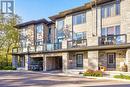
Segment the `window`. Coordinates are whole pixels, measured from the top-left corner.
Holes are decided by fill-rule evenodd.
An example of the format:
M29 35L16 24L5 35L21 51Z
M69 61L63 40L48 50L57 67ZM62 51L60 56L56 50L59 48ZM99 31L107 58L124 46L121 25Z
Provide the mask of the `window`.
M112 27L108 27L107 30L107 35L114 35L115 31L113 30L115 30L113 26Z
M101 30L101 36L116 35L119 35L120 33L120 25L118 25L116 26L109 27L103 28Z
M38 33L42 33L43 32L43 28L42 24L38 24L40 25L36 25L36 32Z
M36 38L35 36L36 40L36 45L42 45L43 43L43 34L44 28L42 24L38 24L35 26Z
M118 15L120 14L120 2L116 2L116 5L115 3L107 5L101 7L101 17L104 18Z
M116 35L119 35L120 33L120 25L119 25L115 27L115 31Z
M26 41L22 40L20 43L21 47L25 48L26 46Z
M101 32L101 36L107 36L107 28L102 28Z
M115 56L113 52L112 54L108 54L108 64L112 64L116 61L114 61L114 56Z
M21 47L26 47L27 45L27 39L26 28L22 28L24 29L21 29L20 36L20 43Z
M60 20L58 20L57 23L57 32L56 30L57 34L56 33L57 37L57 41L58 43L60 38L64 38L63 27L64 29L64 20L62 19ZM61 40L61 42L62 42L62 41Z
M36 45L39 46L37 45L42 45L43 44L43 40L40 39L36 41Z
M77 54L76 57L76 63L77 67L83 67L83 54Z
M108 53L107 56L107 62L108 68L115 68L116 66L116 57L115 53Z
M48 43L51 43L51 26L48 31Z
M86 33L84 32L79 32L75 34L74 35L74 40L77 40L86 39Z
M84 32L79 32L75 34L74 33L74 38L73 38L76 42L78 44L84 43L84 40L82 39L86 39L86 33Z
M120 4L119 0L116 2L116 15L120 15Z
M64 26L64 20L60 20L58 21L57 22L57 26L58 30L63 30Z
M105 18L105 8L102 7L101 10L101 14L102 18Z
M81 24L85 23L86 21L86 14L84 13L76 15L73 16L73 23L74 25Z
M107 9L107 17L110 17L111 15L111 6L109 6L105 9Z

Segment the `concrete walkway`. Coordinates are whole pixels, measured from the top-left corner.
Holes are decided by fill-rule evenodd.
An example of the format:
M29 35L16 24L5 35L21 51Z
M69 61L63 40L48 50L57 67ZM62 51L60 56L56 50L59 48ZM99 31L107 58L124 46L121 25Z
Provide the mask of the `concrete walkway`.
M126 81L120 81L99 79L95 79L85 78L73 76L64 76L56 74L56 75L50 73L36 72L0 72L0 87L130 87L130 82Z

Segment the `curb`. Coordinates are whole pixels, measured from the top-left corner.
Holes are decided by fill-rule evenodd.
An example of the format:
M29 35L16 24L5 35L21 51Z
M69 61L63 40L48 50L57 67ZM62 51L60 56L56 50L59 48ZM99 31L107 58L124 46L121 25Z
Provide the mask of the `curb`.
M66 73L54 73L40 72L29 71L19 70L0 70L0 72L27 72L40 73L52 75L63 76L75 77L82 78L94 79L103 80L110 80L121 81L130 82L130 80L122 79L118 79L110 77L97 77L85 76L77 74L74 75Z
M110 80L121 81L130 82L130 80L123 79L119 79L107 77L93 77L89 76L77 75L66 74L62 73L63 74L58 74L54 73L56 74L50 73L45 73L48 74L52 75L65 76L76 77L85 78L92 79L105 80Z

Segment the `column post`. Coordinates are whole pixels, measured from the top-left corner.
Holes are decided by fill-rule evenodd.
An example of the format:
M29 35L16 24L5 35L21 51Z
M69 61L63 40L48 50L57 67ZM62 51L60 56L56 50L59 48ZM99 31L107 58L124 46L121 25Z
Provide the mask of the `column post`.
M12 66L16 68L18 67L18 56L16 55L12 55Z
M46 56L43 56L43 71L47 71L46 64L47 66Z
M128 68L128 72L130 72L130 49L127 49L126 54L126 63Z
M88 69L93 70L98 70L98 53L99 55L98 50L95 51L88 51Z
M63 72L67 72L68 67L68 63L69 53L67 52L63 53L62 54L62 70Z
M30 56L29 55L25 55L25 70L29 70L30 60Z

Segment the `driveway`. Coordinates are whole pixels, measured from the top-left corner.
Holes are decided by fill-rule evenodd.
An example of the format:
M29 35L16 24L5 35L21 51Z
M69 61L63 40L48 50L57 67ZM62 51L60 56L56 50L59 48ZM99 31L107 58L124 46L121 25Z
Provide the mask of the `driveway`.
M0 87L130 87L130 82L120 81L104 80L91 79L79 77L66 76L52 75L47 73L39 72L0 72Z

